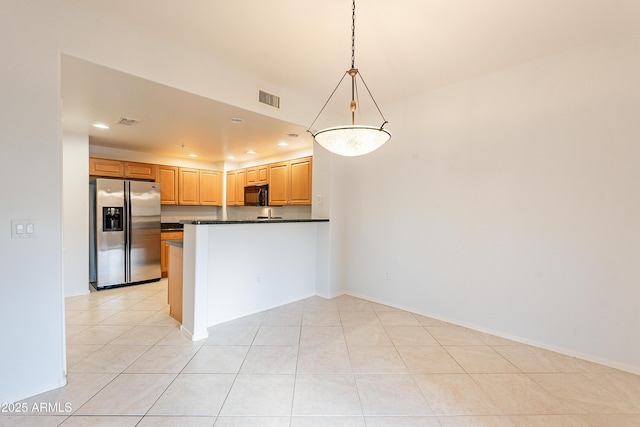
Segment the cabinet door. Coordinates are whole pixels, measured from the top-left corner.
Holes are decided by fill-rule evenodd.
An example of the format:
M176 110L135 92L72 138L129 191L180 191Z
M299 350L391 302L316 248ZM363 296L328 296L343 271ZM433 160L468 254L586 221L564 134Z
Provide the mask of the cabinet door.
M269 205L285 205L288 203L289 185L289 162L279 162L269 165Z
M246 170L242 169L236 171L236 205L243 206L244 204L244 188L246 184Z
M161 232L161 277L167 277L168 267L168 255L169 247L165 244L166 240L176 240L183 239L183 231L167 231L165 232Z
M199 178L200 192L199 197L200 205L205 205L222 206L222 185L221 172L216 171L200 170L199 173L200 174Z
M94 158L89 158L89 175L92 176L117 177L124 177L124 162L115 160L104 159Z
M168 246L165 242L164 238L162 238L161 241L161 277L163 278L167 277L168 267Z
M257 167L254 167L246 169L246 184L247 186L252 185L254 185L258 183L258 169Z
M234 206L236 203L236 176L235 171L228 171L226 175L226 206Z
M307 157L290 161L290 188L289 203L292 205L310 205L312 200L312 162L311 157Z
M268 165L257 166L257 184L268 184Z
M168 303L170 306L169 315L181 323L182 321L183 283L183 249L175 246L169 246L169 251L168 262L169 266L168 277Z
M171 166L159 165L157 171L157 176L156 180L160 183L161 197L161 204L168 205L178 205L178 167Z
M124 177L129 178L156 180L156 172L157 166L153 164L141 163L128 162L124 162Z
M183 168L179 168L179 205L199 205L199 173L198 169Z

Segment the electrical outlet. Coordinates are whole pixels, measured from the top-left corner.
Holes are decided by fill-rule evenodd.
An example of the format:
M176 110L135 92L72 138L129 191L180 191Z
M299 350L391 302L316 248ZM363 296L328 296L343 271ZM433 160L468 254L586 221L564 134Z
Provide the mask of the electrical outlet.
M388 272L385 272L384 277L385 275L385 280L390 280L390 272L386 271Z

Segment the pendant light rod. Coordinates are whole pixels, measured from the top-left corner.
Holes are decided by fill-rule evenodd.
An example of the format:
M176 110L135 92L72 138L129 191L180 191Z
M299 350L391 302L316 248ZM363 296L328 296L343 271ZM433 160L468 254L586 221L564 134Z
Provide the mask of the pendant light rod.
M355 69L355 0L353 0L352 7L352 48L351 65L351 69Z
M355 78L359 71L355 67L355 0L352 0L352 48L351 65L351 69L347 72L351 77L352 81L351 90L351 101L350 105L351 117L351 126L355 125L355 113L357 106L355 99L356 83L356 78Z

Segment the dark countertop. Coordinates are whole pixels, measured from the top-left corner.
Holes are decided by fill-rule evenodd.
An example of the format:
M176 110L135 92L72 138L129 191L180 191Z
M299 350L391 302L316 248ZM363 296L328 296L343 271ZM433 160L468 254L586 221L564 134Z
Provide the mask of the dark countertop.
M181 239L176 239L174 240L167 240L166 239L165 244L180 248L182 249L183 247L183 240Z
M217 224L241 224L254 223L258 224L267 223L295 223L318 222L329 222L329 219L251 219L247 220L193 220L181 221L182 224L206 225Z
M161 223L161 231L183 231L183 224L181 223Z

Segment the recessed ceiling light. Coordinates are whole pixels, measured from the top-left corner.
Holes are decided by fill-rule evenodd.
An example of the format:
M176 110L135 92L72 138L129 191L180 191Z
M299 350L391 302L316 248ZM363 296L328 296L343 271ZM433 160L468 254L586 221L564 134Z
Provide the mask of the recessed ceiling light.
M111 128L107 125L102 123L93 123L92 126L96 128L103 129L108 129Z
M235 159L235 156L231 155L226 158L230 159Z
M299 135L295 133L288 133L287 136L291 138L297 138Z
M256 152L252 150L250 150L245 153L249 154L256 154Z
M279 142L277 145L280 146L288 146L288 143L284 141Z
M243 118L233 117L229 119L231 123L236 124L242 124L243 122Z
M194 153L192 153L188 155L190 156L188 157L197 158L198 156L198 155Z

